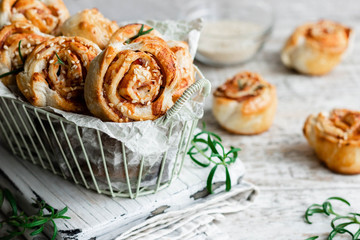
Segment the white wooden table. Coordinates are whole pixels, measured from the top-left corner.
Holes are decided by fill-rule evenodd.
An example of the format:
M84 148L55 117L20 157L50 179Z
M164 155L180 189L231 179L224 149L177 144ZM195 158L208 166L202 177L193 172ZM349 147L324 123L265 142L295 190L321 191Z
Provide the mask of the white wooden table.
M327 198L333 196L340 196L348 199L356 210L360 212L360 176L346 176L332 173L319 162L303 136L302 129L306 117L311 113L330 110L335 107L355 109L360 110L360 38L356 39L355 48L351 56L343 62L329 75L321 77L309 77L300 75L286 69L280 62L279 53L287 37L296 26L304 22L324 18L334 19L354 27L359 33L360 17L360 1L288 1L272 0L275 9L277 18L275 29L270 40L261 53L252 62L242 66L223 69L216 69L199 65L205 74L212 82L214 88L222 83L225 79L242 70L249 70L258 72L267 80L276 85L279 99L278 109L274 124L268 132L257 136L238 136L229 134L219 128L210 111L206 113L205 118L210 128L221 135L228 146L233 145L243 149L240 155L247 169L247 174L245 179L257 185L261 190L254 206L242 213L229 215L227 219L219 224L225 230L235 239L305 239L311 236L317 235L324 239L331 230L329 220L324 217L314 217L315 224L310 225L305 223L303 217L305 210L313 203L321 203ZM210 98L206 109L212 108Z
M213 84L214 88L239 71L246 70L256 71L277 87L279 103L275 122L269 131L255 137L231 135L219 128L210 111L212 98L207 99L205 118L209 129L220 134L227 146L232 145L243 149L240 156L247 168L246 180L256 184L260 189L260 194L252 208L238 214L228 215L225 221L218 223L233 239L302 239L319 234L324 240L330 230L330 226L326 218L318 217L313 218L316 223L309 225L303 221L303 215L307 207L313 203L320 203L330 196L340 196L348 199L356 210L360 212L360 176L345 176L332 173L319 163L302 134L302 126L308 114L340 107L360 110L360 36L356 42L353 54L328 75L323 77L310 77L299 75L284 68L279 59L279 52L287 37L296 26L305 22L325 18L337 20L356 28L360 23L360 2L356 0L341 1L333 0L301 1L269 0L275 10L277 19L275 28L271 38L261 53L251 63L229 68L212 68L199 64L200 68ZM84 8L97 7L106 16L116 21L157 18L159 19L176 18L179 10L174 1L148 0L97 1L93 0L64 0L72 14Z

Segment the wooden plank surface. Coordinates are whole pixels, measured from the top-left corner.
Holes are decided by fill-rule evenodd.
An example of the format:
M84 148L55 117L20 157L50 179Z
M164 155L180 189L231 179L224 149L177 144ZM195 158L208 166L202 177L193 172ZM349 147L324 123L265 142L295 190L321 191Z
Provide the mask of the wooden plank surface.
M343 196L352 203L355 210L360 211L360 176L344 176L330 172L318 161L302 134L302 127L307 115L321 111L328 111L335 107L342 107L360 110L360 36L356 39L354 52L328 75L321 77L309 77L297 74L286 69L280 62L279 53L286 39L296 26L305 22L325 18L334 19L354 27L359 33L360 19L360 2L356 0L339 1L335 0L300 1L276 0L269 0L276 13L276 23L273 34L263 50L252 62L240 66L225 68L211 68L200 64L200 68L213 84L214 88L219 85L227 78L242 70L258 71L267 80L276 85L279 98L279 103L275 122L269 131L261 135L249 137L232 135L220 129L211 113L211 97L207 100L205 119L210 130L219 133L227 146L233 145L243 148L240 156L248 170L245 179L259 186L260 192L254 205L243 213L229 215L218 225L234 239L304 239L313 235L321 235L323 240L331 228L326 219L319 216L313 219L318 222L311 225L305 224L302 217L307 207L312 203L321 202L331 196ZM146 0L109 0L105 1L85 0L64 0L71 12L74 13L84 8L97 7L110 19L120 21L132 19L164 18L176 18L180 9L172 5L174 1Z
M235 239L305 239L311 236L318 235L323 240L331 230L329 220L324 217L314 217L315 223L311 225L304 223L303 216L306 209L313 203L321 203L327 198L333 196L340 196L349 200L352 204L355 211L360 212L360 176L347 176L333 173L325 168L318 160L303 136L302 129L305 119L309 114L339 108L360 109L360 40L359 35L355 42L355 48L351 55L329 74L322 77L310 77L301 75L287 69L281 64L279 54L284 42L293 29L298 25L308 21L324 18L334 19L349 25L359 32L360 20L359 16L360 8L360 1L348 1L344 2L336 1L291 1L271 0L277 14L275 29L271 38L261 53L251 62L241 66L218 69L200 65L200 68L212 82L214 88L219 85L227 78L242 70L248 70L260 73L265 79L274 84L277 88L279 103L275 120L273 125L269 131L257 136L241 136L233 135L221 130L211 114L211 99L209 99L206 109L205 119L210 129L216 132L222 136L227 146L233 145L243 149L240 155L247 169L245 179L257 185L260 189L260 193L253 206L242 213L229 215L219 226ZM350 239L345 237L340 239Z
M56 209L68 208L67 216L72 218L68 220L56 220L59 232L58 239L76 239L80 240L95 239L113 239L129 229L163 212L169 212L187 208L216 197L217 194L209 196L205 189L208 171L191 163L190 159L186 158L181 176L173 182L171 186L155 194L140 197L135 199L123 198L113 198L88 190L80 185L76 185L21 159L17 159L8 152L0 144L0 187L9 189L14 195L17 200L18 204L25 213L30 214L35 210L30 206L34 199L43 200ZM239 161L231 166L230 170L234 186L244 174L243 164ZM242 194L243 200L247 200L254 190L251 184L242 183L237 185L238 191L234 191L238 195ZM214 184L220 186L217 191L224 189L224 180L225 172L219 169L214 177ZM48 225L44 232L47 236L51 236L52 230Z

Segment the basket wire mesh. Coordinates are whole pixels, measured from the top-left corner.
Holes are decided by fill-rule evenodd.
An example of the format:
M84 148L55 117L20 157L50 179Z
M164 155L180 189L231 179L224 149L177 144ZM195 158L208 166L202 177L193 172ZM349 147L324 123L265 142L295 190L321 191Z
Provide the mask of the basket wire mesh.
M13 154L34 164L39 165L43 168L51 172L75 183L82 185L88 189L94 189L97 193L102 194L109 195L113 197L126 197L135 198L139 196L156 193L156 192L169 186L179 174L182 168L184 159L192 137L193 132L197 125L198 119L194 119L184 122L178 145L175 159L170 178L166 181L162 181L167 158L168 150L163 154L155 186L141 186L144 167L144 157L141 158L138 175L134 188L129 175L128 162L125 147L125 143L121 142L123 162L123 167L125 171L127 190L120 191L113 188L111 178L109 174L104 148L101 136L101 131L95 129L101 158L104 169L107 188L100 186L92 168L86 148L84 144L80 133L81 127L56 114L52 113L19 100L0 96L0 137L1 143L9 148ZM157 124L170 124L168 135L172 134L175 123L171 119L193 95L198 93L205 98L210 92L210 83L202 74L199 69L195 67L198 79L193 85L189 87L173 106L167 112L164 116L156 120ZM79 161L65 128L70 125L74 127L86 164L82 166ZM63 158L69 174L65 173L63 168L56 165L54 152L51 148L51 142L56 143L55 145ZM65 138L65 142L59 140L60 132ZM60 127L60 131L54 125L56 122ZM91 178L87 178L85 172L89 174ZM71 152L67 155L66 150ZM71 163L76 164L73 168ZM191 129L186 132L185 129ZM74 174L76 170L78 175ZM73 161L68 156L70 155Z

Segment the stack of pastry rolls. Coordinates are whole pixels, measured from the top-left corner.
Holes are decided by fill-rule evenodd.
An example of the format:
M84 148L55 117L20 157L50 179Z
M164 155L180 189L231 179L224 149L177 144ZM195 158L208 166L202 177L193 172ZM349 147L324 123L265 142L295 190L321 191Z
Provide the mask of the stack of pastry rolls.
M153 120L163 115L195 80L195 73L192 60L187 43L172 40L168 41L164 40L158 31L147 25L135 23L119 27L115 22L106 18L96 9L87 9L70 17L65 5L61 0L52 0L44 2L39 0L3 0L0 5L0 23L2 27L0 31L0 77L2 82L11 89L16 88L32 105L40 107L48 106L77 113L91 114L105 121L126 122L134 121Z

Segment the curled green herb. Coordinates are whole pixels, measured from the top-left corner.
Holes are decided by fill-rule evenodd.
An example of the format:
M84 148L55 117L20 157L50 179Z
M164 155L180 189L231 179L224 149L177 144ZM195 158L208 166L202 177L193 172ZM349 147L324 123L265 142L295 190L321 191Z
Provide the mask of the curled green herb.
M264 86L266 85L261 84L259 85L255 88L255 91L260 90L266 87Z
M4 220L0 222L0 229L6 225L15 230L7 230L8 235L0 237L0 240L11 239L24 234L26 230L30 231L30 235L33 236L40 234L43 231L46 224L51 223L53 227L53 234L51 239L54 240L57 235L57 227L54 219L70 219L70 217L64 215L68 211L67 207L66 207L60 211L56 210L45 202L41 201L34 200L33 206L39 209L37 213L31 216L27 216L24 212L19 212L16 202L15 198L8 189L0 189L0 210L5 199L6 199L11 207L12 211L11 215Z
M20 58L22 62L23 65L25 62L21 52L21 44L22 40L20 40L18 44L18 51Z
M7 72L3 74L0 75L0 78L2 78L10 75L19 73L23 71L23 70L22 66L21 68L16 69L9 72Z
M346 215L339 214L334 211L331 201L339 201L349 206L351 206L349 202L343 198L337 197L329 197L324 203L320 204L313 204L306 210L304 218L307 223L312 224L312 222L308 219L315 214L324 214L332 217L331 223L332 231L329 233L328 240L332 240L336 236L339 234L346 234L350 235L352 240L358 240L360 236L360 213L349 213ZM347 227L351 225L357 225L358 227L355 233L351 232ZM318 235L313 237L307 239L307 240L318 239Z
M55 54L57 58L58 59L57 64L65 65L65 64L61 59L55 51Z
M240 78L238 81L238 86L239 90L243 90L247 85L246 81L244 84L242 84Z
M23 65L20 67L11 71L5 73L0 75L0 79L1 78L11 75L19 73L23 71L24 70L24 66L23 66L25 62L25 61L21 53L21 44L22 40L20 40L18 44L18 52Z
M142 24L140 29L138 33L134 36L128 39L125 43L130 44L132 41L141 36L149 33L154 29L152 28L146 31L143 31L144 27L144 24Z
M212 184L213 186L213 180L215 173L219 166L223 166L225 169L226 178L225 179L226 191L229 191L231 188L231 180L229 171L228 166L236 161L240 148L235 148L231 146L229 151L225 153L225 150L221 142L222 142L221 138L216 134L212 132L206 130L205 122L203 124L203 128L201 132L195 135L191 142L191 147L187 153L195 164L205 168L213 165L208 176L207 181L207 189L209 193L213 193Z

